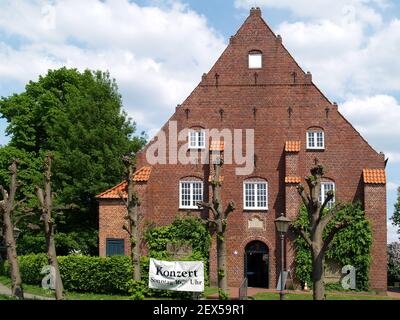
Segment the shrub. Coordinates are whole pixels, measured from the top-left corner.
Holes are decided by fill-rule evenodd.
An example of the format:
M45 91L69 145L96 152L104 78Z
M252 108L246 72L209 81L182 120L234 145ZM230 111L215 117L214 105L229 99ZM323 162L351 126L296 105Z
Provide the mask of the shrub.
M69 291L82 292L107 293L114 294L126 294L129 289L129 281L132 277L133 269L130 257L121 256L103 257L95 257L76 255L58 257L60 271L65 289Z
M398 242L393 242L387 246L388 271L388 285L393 285L395 281L396 282L400 282L400 243Z
M105 257L94 257L79 255L71 255L57 257L64 288L67 291L118 294L128 294L129 288L129 281L132 277L132 266L130 257L121 256ZM43 266L47 265L47 258L45 254L29 255L18 257L20 265L22 279L24 283L36 285L40 285L43 277L41 273ZM8 264L5 266L7 274L10 272Z
M372 241L372 233L369 221L365 218L365 214L359 202L354 204L349 204L337 214L336 218L329 224L325 230L325 236L334 224L345 216L351 217L350 225L336 234L327 252L326 257L335 260L341 265L353 265L356 269L356 284L357 290L368 290L369 270L371 260L370 256ZM297 237L295 241L296 254L295 261L296 265L295 274L297 279L302 283L307 282L310 286L312 269L311 256L311 251L307 244L301 237ZM303 206L297 219L294 224L302 225L306 230L309 224L307 212L304 206Z

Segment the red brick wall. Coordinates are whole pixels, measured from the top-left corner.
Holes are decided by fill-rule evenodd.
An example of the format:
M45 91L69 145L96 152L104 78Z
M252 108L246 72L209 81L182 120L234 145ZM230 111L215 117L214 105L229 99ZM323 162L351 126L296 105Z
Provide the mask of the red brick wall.
M372 226L373 239L372 248L372 260L370 272L370 286L374 289L386 292L387 288L387 229L386 219L382 219L386 216L386 189L385 185L366 184L364 188L365 195L364 204L366 216L370 221Z
M127 222L125 218L127 211L126 207L122 204L122 200L118 199L99 199L99 256L106 256L106 238L124 239L124 249L126 255L130 255L130 245L128 233L122 228ZM143 227L147 218L146 210L148 202L147 198L146 189L147 184L143 182L139 182L135 184L135 189L141 201L141 204L139 208L139 214L143 217L140 222ZM145 249L143 242L141 245L143 252Z
M119 200L102 200L99 206L99 256L106 256L106 239L109 238L124 239L125 252L126 256L130 254L129 247L129 238L127 232L122 229L122 227L126 221L125 221L124 217L126 214L126 210Z
M286 166L284 144L286 140L301 140L301 151L296 156L298 160L288 158L288 163L293 160L297 162L297 176L305 177L316 158L326 167L326 176L336 182L336 198L341 201L351 201L363 198L362 168L384 168L384 161L340 114L336 105L330 103L311 81L311 76L303 72L284 47L279 38L275 36L256 11L245 22L215 65L205 76L189 97L178 107L170 119L178 122L178 130L191 127L241 129L255 129L255 153L257 157L257 166L250 176L236 176L235 171L236 165L225 164L221 172L224 177L222 199L225 207L230 200L235 200L236 209L229 218L226 238L228 250L228 280L230 285L238 285L242 281L244 269L244 248L252 240L262 240L270 249L270 287L275 287L279 256L274 221L286 209L291 217L297 211L300 201L295 195L293 186L285 186L285 171L293 165ZM169 224L179 211L179 180L188 176L200 177L208 189L209 169L207 165L155 164L146 190L145 200L146 220L162 225ZM267 179L269 210L257 212L243 210L243 180L253 177ZM306 151L306 130L311 127L322 127L325 133L325 151ZM374 218L381 227L374 229L374 239L382 243L387 231L383 226L386 222L385 202L383 198L377 205ZM263 69L248 70L247 52L260 49L263 53ZM247 228L247 223L252 214L258 214L264 221L266 227L262 230ZM371 272L371 286L382 286L377 281L387 276L375 268ZM100 205L100 220L112 214L112 208ZM138 167L146 165L146 151L152 140L138 158ZM215 264L216 255L215 250L211 250L211 271L216 269ZM192 210L196 214L207 216L207 212ZM292 72L297 72L296 83L293 82ZM162 129L168 136L168 122ZM106 234L104 225L99 240ZM219 74L217 87L215 74ZM257 73L257 83L255 83L254 73ZM220 113L221 109L225 110L221 119ZM119 208L114 207L118 217ZM289 106L292 112L289 118ZM293 258L290 252L289 262Z

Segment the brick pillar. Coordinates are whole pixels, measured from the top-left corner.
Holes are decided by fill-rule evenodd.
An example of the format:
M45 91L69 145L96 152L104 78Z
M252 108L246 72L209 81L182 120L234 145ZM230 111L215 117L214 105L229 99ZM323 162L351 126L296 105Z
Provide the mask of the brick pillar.
M387 291L387 234L386 211L386 185L383 183L378 184L365 182L365 174L364 176L364 206L367 219L371 222L372 228L372 241L371 264L369 278L370 288L379 291Z
M300 199L296 187L301 181L299 174L299 163L300 141L287 141L285 147L285 213L287 217L293 221L298 215L300 204ZM292 278L294 275L294 268L295 266L294 261L295 257L294 240L295 238L293 234L289 232L287 236L286 247L286 268L291 270Z

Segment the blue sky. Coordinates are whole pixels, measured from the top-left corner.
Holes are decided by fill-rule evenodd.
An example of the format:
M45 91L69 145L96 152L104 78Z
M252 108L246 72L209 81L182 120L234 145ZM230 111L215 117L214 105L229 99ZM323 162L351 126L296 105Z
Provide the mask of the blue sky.
M396 189L400 184L400 75L400 1L392 0L236 0L192 1L179 0L103 0L52 0L12 1L0 0L0 96L8 96L22 91L26 82L43 74L50 68L57 68L65 65L69 67L109 70L118 82L126 111L137 123L139 131L144 130L151 136L173 112L176 105L182 102L200 80L202 73L207 72L226 46L230 36L234 34L248 15L250 7L257 6L262 8L264 18L275 32L282 35L284 44L304 70L312 72L314 82L331 100L339 103L339 109L378 152L382 151L389 157L388 172L388 217L392 215L396 194ZM4 133L6 122L0 119L0 144L5 144L8 140ZM388 237L391 242L398 238L393 227L388 223Z

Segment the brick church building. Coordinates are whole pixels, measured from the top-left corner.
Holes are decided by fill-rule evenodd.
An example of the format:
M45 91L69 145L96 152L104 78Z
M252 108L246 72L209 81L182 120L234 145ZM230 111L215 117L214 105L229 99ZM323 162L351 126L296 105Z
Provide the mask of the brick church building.
M317 160L325 167L326 174L321 187L321 199L330 189L335 191L335 201L350 202L359 200L363 203L366 216L371 221L373 235L372 260L370 271L370 287L377 290L386 290L386 184L384 155L375 151L339 112L337 104L330 102L312 81L311 73L302 70L284 46L280 35L275 35L263 19L259 8L252 8L249 16L236 34L230 38L229 45L208 73L204 74L199 84L184 102L176 107L175 112L161 130L169 137L170 121L175 122L178 131L188 128L187 141L178 141L178 147L186 143L188 150L202 153L218 150L225 153L223 140L209 141L206 129L254 129L254 170L246 175L236 175L236 164L225 164L222 169L222 199L225 207L232 199L236 205L235 211L229 216L226 241L227 245L228 280L229 286L239 286L246 275L250 286L276 288L280 268L279 263L280 242L273 222L282 213L294 221L302 201L296 191L297 183L304 183L304 178ZM190 212L203 216L209 213L196 207L197 200L207 201L211 196L209 164L189 163L149 163L145 155L158 138L154 138L138 156L136 173L134 178L141 203L140 209L146 221L151 221L159 225L168 225L178 213ZM129 242L127 233L123 229L125 209L119 198L127 185L123 182L97 196L99 203L99 255L129 254ZM286 239L285 262L288 269L293 268L294 254L292 238ZM217 274L216 259L216 242L214 238L210 254L210 277L215 283ZM169 150L172 142L168 137L165 152Z

